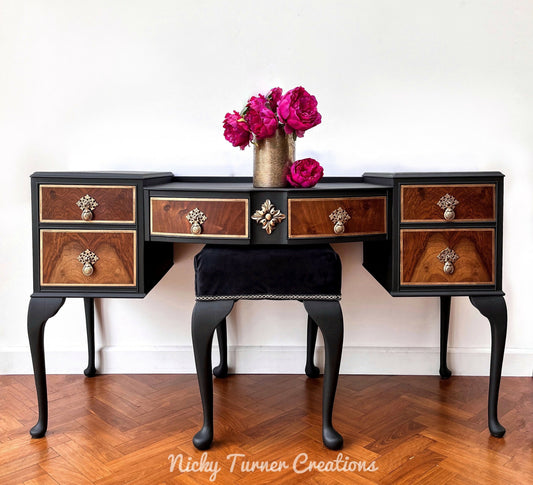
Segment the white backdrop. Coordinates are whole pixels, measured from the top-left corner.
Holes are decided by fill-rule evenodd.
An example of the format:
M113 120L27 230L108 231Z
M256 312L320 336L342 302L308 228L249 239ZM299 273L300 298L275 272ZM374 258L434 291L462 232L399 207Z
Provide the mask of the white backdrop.
M441 0L310 1L124 0L81 1L63 0L0 0L0 159L2 163L0 265L0 373L31 373L26 333L27 302L32 291L30 190L29 175L35 170L169 170L177 174L252 175L252 151L233 148L222 136L222 119L227 111L240 108L250 96L279 85L286 90L301 85L317 97L323 122L297 141L297 158L314 157L325 167L326 175L359 175L366 171L501 170L505 175L504 285L509 311L509 328L504 373L508 375L532 375L533 329L531 322L531 276L533 272L533 52L533 1ZM341 372L436 374L438 367L438 299L393 299L361 268L362 245L354 243L334 246L343 259L344 275L345 348ZM194 302L192 260L200 245L175 246L175 266L145 300L106 300L97 302L97 341L99 369L104 372L193 372L189 317ZM297 302L239 302L229 320L230 364L236 372L303 372L305 346L305 311ZM456 374L488 374L490 327L464 297L453 299L450 338L450 365ZM46 327L47 371L60 373L81 372L85 363L85 331L82 300L72 299Z

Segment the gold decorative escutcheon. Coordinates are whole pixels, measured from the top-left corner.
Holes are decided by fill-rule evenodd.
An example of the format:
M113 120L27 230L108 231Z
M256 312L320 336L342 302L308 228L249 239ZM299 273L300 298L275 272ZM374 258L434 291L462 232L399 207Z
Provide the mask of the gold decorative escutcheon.
M79 254L78 258L77 258L79 262L83 264L82 271L83 274L88 277L92 275L94 271L93 265L99 260L98 256L93 252L88 249Z
M444 212L443 216L446 221L450 221L455 219L455 215L454 208L460 203L457 199L451 195L447 193L436 203Z
M187 219L191 225L191 233L194 235L200 235L202 232L202 224L207 220L207 216L201 211L197 207L189 212L186 216Z
M93 218L93 210L99 205L95 199L88 194L80 198L76 203L76 204L82 211L81 215L81 219L85 221L91 221Z
M251 219L262 225L262 229L266 231L269 236L278 224L285 219L286 216L279 210L275 208L275 207L268 198L262 205L260 210L256 210L256 211L251 217Z
M345 229L345 223L352 218L351 217L346 210L341 207L336 208L329 216L330 220L335 224L333 229L335 234L339 235L344 233Z
M446 274L453 274L455 270L454 264L459 258L456 252L448 247L441 251L437 257L440 262L444 263L443 270Z

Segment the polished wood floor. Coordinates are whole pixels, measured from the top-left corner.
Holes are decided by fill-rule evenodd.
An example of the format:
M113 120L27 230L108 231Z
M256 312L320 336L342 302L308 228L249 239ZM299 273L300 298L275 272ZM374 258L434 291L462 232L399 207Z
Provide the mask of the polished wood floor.
M340 376L333 422L346 441L342 454L324 448L321 442L321 378L313 380L293 375L238 375L215 381L215 443L205 455L194 449L190 439L200 426L202 416L196 377L192 375L105 375L90 379L75 375L49 375L50 420L47 438L32 440L27 432L37 419L36 400L32 376L0 376L0 484L102 484L214 483L222 483L407 484L520 484L533 483L533 380L529 378L503 378L500 399L500 421L508 428L504 439L491 438L486 426L487 377L454 377L444 382L434 376ZM255 462L268 462L271 471L251 471ZM311 469L311 462L321 462L326 470ZM193 471L202 464L218 471ZM174 459L174 471L169 470Z

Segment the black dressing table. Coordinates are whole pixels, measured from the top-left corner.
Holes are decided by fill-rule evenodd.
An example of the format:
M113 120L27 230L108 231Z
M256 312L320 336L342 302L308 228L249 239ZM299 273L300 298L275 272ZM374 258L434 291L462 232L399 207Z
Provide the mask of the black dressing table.
M28 314L28 329L39 408L39 420L30 432L35 439L44 436L47 428L48 412L44 348L44 330L47 320L57 313L67 298L84 298L89 356L85 376L94 377L94 298L143 298L173 265L173 243L210 243L240 245L296 245L364 241L364 267L393 296L439 296L441 308L441 335L440 374L443 379L451 376L446 360L451 297L468 296L473 305L489 320L492 339L488 409L488 421L491 434L499 438L506 432L497 419L498 397L507 326L507 315L502 283L503 174L497 172L421 173L369 173L359 177L329 177L310 189L279 188L271 189L253 188L250 178L226 177L176 177L172 173L146 172L38 172L32 175L33 267L34 292L31 297ZM312 353L307 359L312 366ZM343 268L352 272L359 268Z

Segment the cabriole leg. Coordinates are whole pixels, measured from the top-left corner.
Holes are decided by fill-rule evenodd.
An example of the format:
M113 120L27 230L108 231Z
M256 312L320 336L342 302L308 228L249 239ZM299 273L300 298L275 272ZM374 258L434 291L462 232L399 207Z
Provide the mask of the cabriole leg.
M491 327L491 355L489 387L488 408L488 422L491 435L498 438L503 437L506 430L498 421L497 410L502 367L505 346L507 326L507 313L506 304L503 296L471 296L470 301L480 312L484 316L488 319Z
M47 388L44 349L44 330L47 320L55 315L65 302L65 298L56 298L32 297L29 304L27 323L28 336L31 352L38 403L39 416L38 421L34 427L29 431L33 438L40 438L44 436L47 430L48 418Z
M308 314L319 327L324 337L325 355L325 363L323 389L322 418L322 436L324 445L329 449L336 450L341 449L343 445L343 438L334 428L332 424L332 415L342 352L343 336L343 320L341 308L339 302L335 301L327 301L309 300L303 303Z
M447 366L447 352L449 329L450 308L451 302L451 296L441 296L440 299L440 367L439 372L442 379L447 379L451 377L451 372Z
M211 445L213 438L213 385L211 373L211 350L213 335L216 328L226 317L230 312L234 304L233 300L222 300L216 301L196 302L192 316L192 337L196 367L202 403L204 421L201 430L194 436L193 441L194 446L200 450L208 449Z
M94 298L84 298L85 315L86 321L86 325L88 348L88 365L84 372L85 376L89 377L93 377L96 375L95 360L95 346L94 323Z

